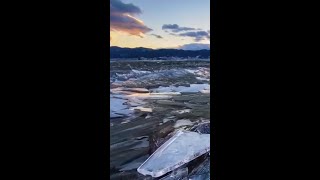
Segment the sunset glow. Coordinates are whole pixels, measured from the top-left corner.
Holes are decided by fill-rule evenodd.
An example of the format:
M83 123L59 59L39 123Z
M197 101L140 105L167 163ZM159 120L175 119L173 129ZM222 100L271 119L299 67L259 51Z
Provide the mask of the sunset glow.
M132 48L137 47L142 47L158 49L161 48L180 48L186 46L191 46L194 44L210 45L210 0L160 0L110 0L110 9L111 13L110 20L110 46L128 47Z

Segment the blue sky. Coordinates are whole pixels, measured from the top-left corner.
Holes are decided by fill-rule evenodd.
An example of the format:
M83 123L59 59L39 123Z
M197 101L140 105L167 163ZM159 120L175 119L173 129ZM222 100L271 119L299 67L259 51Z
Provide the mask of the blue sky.
M210 44L210 0L110 0L111 6L110 33L112 46L129 47L167 48L177 48L192 44ZM131 25L123 25L126 23ZM126 18L121 20L121 17ZM165 24L166 29L163 29Z

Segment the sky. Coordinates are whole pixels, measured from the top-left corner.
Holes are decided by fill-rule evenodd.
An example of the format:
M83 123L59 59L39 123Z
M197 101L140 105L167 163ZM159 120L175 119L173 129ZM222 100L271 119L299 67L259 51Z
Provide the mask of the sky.
M210 43L210 0L110 0L110 46L128 47L132 48L137 47L143 47L157 49L168 48L191 49L189 50L202 49L209 49Z

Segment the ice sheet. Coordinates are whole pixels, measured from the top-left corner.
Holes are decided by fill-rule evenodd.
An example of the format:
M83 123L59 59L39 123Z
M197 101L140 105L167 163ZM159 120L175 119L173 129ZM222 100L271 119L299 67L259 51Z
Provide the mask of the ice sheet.
M194 124L189 120L187 119L182 119L180 120L179 120L175 123L174 128L177 128L183 126L190 126Z
M210 88L209 90L205 89L206 90L200 90L200 92L206 94L210 94Z
M210 89L210 85L208 84L190 84L190 87L183 86L179 86L177 87L173 86L165 87L161 86L158 88L152 89L153 92L161 93L168 92L200 92L201 90L205 90Z
M185 164L207 152L210 151L210 134L200 134L196 132L184 131L178 131L177 133L161 146L136 170L140 173L144 175L150 175L153 177L158 177L163 175Z
M110 96L110 104L111 102L110 111L110 118L114 118L126 116L130 115L133 111L128 109L128 107L126 104L125 106L126 100L118 98L117 98Z
M152 112L152 108L138 107L134 107L136 108L132 108L129 110L135 110L143 112Z

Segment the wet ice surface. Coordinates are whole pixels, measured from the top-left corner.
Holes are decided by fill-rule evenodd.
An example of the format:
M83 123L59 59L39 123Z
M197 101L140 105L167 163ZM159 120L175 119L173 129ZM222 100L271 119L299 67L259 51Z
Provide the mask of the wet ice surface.
M168 61L162 62L154 61L146 62L135 61L125 62L111 62L110 81L110 100L111 104L110 115L110 179L182 179L181 177L207 179L202 175L196 176L194 173L195 169L203 164L204 159L195 158L196 167L190 167L189 163L184 164L185 167L180 167L158 178L143 175L137 172L137 168L159 148L178 132L181 130L191 131L205 135L210 133L210 127L203 124L210 123L210 73L209 62L180 62ZM188 171L180 170L186 167ZM208 172L206 176L211 177Z
M112 118L117 117L121 117L128 116L131 112L132 114L132 111L128 109L128 108L125 104L127 101L124 99L120 97L118 97L110 96L110 101L112 104L112 106L110 108L110 117Z
M158 177L163 175L189 162L207 152L210 150L210 134L200 134L195 132L185 131L179 131L172 137L161 146L151 155L147 161L138 168L138 172L145 175L150 175L153 177Z
M181 92L192 93L201 92L203 90L210 90L210 85L208 84L190 84L190 86L174 86L164 87L160 86L159 88L151 89L154 92Z

